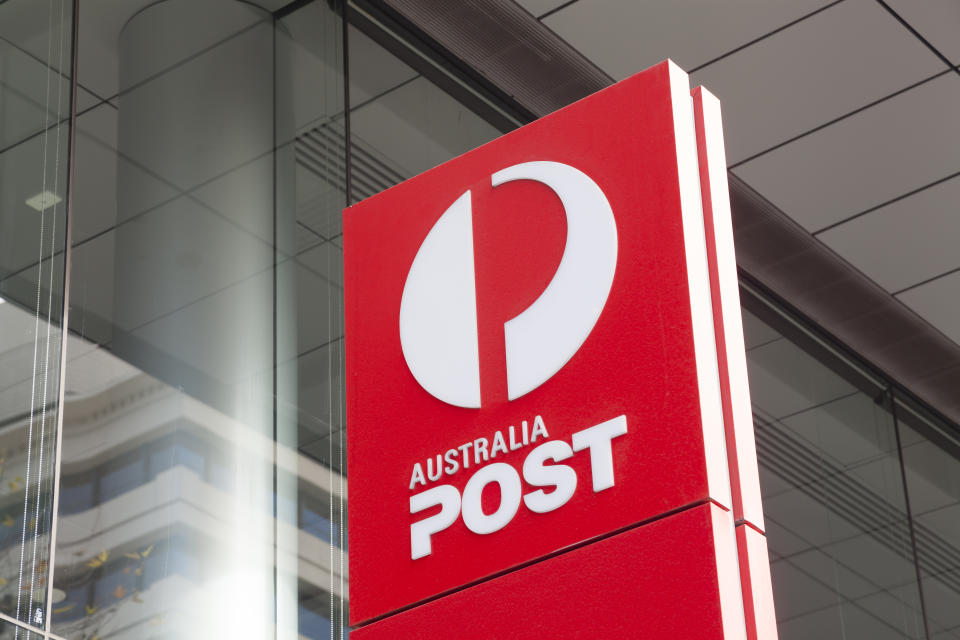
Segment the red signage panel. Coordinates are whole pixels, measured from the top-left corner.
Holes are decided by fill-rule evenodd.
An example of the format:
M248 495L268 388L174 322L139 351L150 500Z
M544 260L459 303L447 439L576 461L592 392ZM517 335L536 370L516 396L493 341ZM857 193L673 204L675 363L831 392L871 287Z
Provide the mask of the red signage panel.
M731 504L699 183L696 138L687 75L671 63L663 63L348 209L344 217L350 550L351 624L366 622L665 513L711 500L728 508Z
M353 640L388 640L420 638L455 638L459 640L601 638L665 638L691 640L726 640L743 637L743 613L740 603L732 518L729 512L709 503L613 536L380 620L350 633Z

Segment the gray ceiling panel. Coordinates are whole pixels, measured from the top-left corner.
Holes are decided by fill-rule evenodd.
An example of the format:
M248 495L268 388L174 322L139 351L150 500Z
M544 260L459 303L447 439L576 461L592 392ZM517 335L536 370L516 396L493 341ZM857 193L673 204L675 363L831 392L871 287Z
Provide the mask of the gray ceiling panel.
M889 5L930 43L955 64L960 62L960 3L955 0L887 0Z
M946 272L960 266L960 254L957 250L957 240L960 235L960 178L956 177L829 230L819 235L819 239L889 291L895 292Z
M734 172L807 230L816 231L954 173L960 166L960 132L956 114L960 112L960 75L946 74L740 166Z
M733 164L933 75L946 69L946 65L873 0L847 0L707 67L691 76L691 84L701 84L718 96L722 103L728 164ZM856 31L860 37L850 38L851 31Z
M720 2L713 0L685 0L666 2L625 2L618 0L581 0L547 17L543 22L615 79L622 79L670 57L688 71L828 4L827 0L783 0Z

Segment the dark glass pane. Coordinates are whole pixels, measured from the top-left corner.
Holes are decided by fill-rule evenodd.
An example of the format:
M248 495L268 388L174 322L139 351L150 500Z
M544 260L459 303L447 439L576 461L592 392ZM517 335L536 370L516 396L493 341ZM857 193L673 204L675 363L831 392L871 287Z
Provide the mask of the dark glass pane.
M357 29L350 30L351 134L353 201L359 201L405 179L409 178L498 137L501 132Z
M319 505L311 505L305 504L301 510L300 527L305 531L326 542L330 542L336 538L335 532L332 532L331 523L328 512L324 511Z
M869 395L769 325L745 311L745 327L752 401L778 627L782 640L818 637L857 640L865 638L924 638L924 631L894 425L891 413L876 401L876 394Z
M64 476L56 553L55 587L74 608L57 608L52 629L64 638L117 638L272 637L277 626L296 629L301 581L318 590L330 585L328 543L298 528L300 487L326 494L339 475L301 448L301 432L322 438L342 428L340 353L334 351L341 332L340 248L333 243L345 203L341 20L326 1L307 3L281 20L254 4L227 0L172 0L109 4L80 0L79 83L95 97L78 117L71 278L72 306L63 443ZM322 375L304 383L301 358L327 352ZM318 412L308 406L315 398L327 398Z
M153 443L149 448L149 467L151 475L154 476L171 468L176 464L173 440L171 437L166 437Z
M343 83L343 25L335 3L309 1L281 18L236 0L179 0L107 5L81 0L78 79L88 101L78 118L71 273L71 326L63 441L64 476L56 555L55 587L64 599L54 618L54 631L65 637L267 637L277 628L311 637L340 637L347 621L345 435L341 215L346 204L347 146ZM499 135L495 129L352 27L353 178L356 197L373 193Z
M299 623L298 630L300 636L312 640L330 640L349 637L349 628L340 629L336 623L331 623L331 619L335 621L342 619L342 609L343 601L335 595L332 602L329 593L301 583L300 588L298 612Z
M66 476L62 478L59 497L60 509L60 514L67 514L78 513L91 508L95 504L96 489L95 480L92 474L79 474L72 476Z
M99 501L102 503L142 485L146 480L146 470L145 461L138 450L108 464L100 473L99 488Z
M960 441L954 428L944 424L910 406L899 405L898 415L911 511L913 518L924 600L931 637L937 640L955 640L960 637Z
M52 487L56 428L59 405L63 302L69 124L72 3L68 0L10 0L0 3L0 427L3 432L0 453L0 613L41 626L46 622L49 538L52 522ZM11 636L11 629L4 626L3 637Z
M175 451L177 465L182 466L195 472L198 476L203 477L205 473L205 457L198 442L177 442Z
M33 632L17 626L5 621L0 621L0 640L42 640L43 636L39 633Z

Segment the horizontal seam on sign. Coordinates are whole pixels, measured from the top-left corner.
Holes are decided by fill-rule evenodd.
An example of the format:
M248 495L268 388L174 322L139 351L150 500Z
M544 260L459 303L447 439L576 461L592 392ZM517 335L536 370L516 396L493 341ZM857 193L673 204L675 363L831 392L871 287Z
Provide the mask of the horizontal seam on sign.
M960 267L956 267L949 270L906 287L892 293L892 295L896 296L944 277L960 272Z
M752 529L765 537L766 537L765 531L756 526L755 524L748 520L741 519L735 521L735 527L744 526L748 527Z
M382 620L404 613L413 609L484 583L497 579L547 560L555 558L565 554L629 531L704 505L712 504L730 511L710 498L704 498L649 518L599 535L573 544L528 561L488 575L445 591L417 601L403 607L372 618L362 623L352 626L353 629L362 628Z
M913 83L894 92L884 96L815 127L781 142L728 166L728 170L732 170L805 137L810 135L877 105L950 73L952 69L947 69Z
M828 231L894 203L917 194L930 188L960 176L960 171L955 172L943 177L878 204L826 226L811 233L815 237L824 232Z
M829 9L845 0L835 0L835 1L791 21L761 36L755 38L743 44L691 69L688 73L692 74L710 65L715 63L766 39L799 23L813 16Z

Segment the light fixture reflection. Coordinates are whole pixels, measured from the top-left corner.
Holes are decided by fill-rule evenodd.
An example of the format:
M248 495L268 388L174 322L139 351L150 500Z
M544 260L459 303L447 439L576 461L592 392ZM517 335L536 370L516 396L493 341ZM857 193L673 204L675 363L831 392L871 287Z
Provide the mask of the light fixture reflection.
M42 212L48 208L54 206L62 201L62 198L56 194L48 190L45 190L27 199L25 203L32 208L39 212Z

